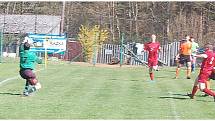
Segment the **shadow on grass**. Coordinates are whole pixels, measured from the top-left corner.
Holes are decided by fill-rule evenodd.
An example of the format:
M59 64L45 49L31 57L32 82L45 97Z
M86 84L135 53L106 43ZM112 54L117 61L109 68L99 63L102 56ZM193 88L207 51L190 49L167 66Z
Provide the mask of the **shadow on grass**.
M175 99L184 100L191 99L186 95L188 94L171 94L168 96L163 96L158 98L166 99L170 99L168 98ZM174 96L171 96L172 95Z
M0 93L0 95L22 95L19 93Z
M129 80L132 81L141 81L139 80Z
M168 76L157 76L154 78L168 78Z
M116 79L112 78L114 79L110 79L108 80L115 81L133 81L131 82L143 81L141 80L134 79L130 80L124 80Z
M162 97L158 97L160 98L169 99L167 98L176 99L185 100L190 98L180 97L176 97L168 96L164 96Z
M191 100L188 96L187 94L171 94L168 96L162 96L158 98L165 99L171 99L184 100ZM195 99L191 99L193 100L203 102L214 102L213 99L213 97L211 101L199 99L193 98ZM206 97L202 95L201 95L197 95L194 97Z
M171 94L173 95L184 96L189 96L186 94Z

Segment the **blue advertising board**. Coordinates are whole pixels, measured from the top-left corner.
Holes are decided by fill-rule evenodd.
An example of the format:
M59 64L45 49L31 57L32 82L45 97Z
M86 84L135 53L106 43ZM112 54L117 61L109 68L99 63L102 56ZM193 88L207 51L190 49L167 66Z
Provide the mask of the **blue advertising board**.
M46 49L48 53L61 53L65 51L66 51L67 38L65 34L58 35L56 34L35 34L29 33L28 36L25 37L26 40L31 43L32 46L31 47L30 51L42 52L46 51L44 50Z

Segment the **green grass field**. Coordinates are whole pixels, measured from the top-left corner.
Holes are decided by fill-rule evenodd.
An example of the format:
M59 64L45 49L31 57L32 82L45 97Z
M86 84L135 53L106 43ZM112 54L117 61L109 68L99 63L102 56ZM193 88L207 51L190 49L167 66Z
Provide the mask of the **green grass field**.
M70 64L61 62L49 63L48 68L37 72L37 75L42 85L43 88L30 97L21 97L20 95L24 87L25 81L19 77L17 79L19 67L17 62L5 63L0 64L0 119L215 119L214 111L215 113L215 104L212 97L201 97L203 93L199 92L194 100L189 99L185 94L191 91L194 79L197 75L197 73L193 74L191 80L187 80L185 76L185 70L181 70L179 79L172 79L175 74L175 67L164 67L159 71L155 73L156 82L153 83L149 81L148 71L146 67L110 67L94 67L91 65L79 65L74 63ZM44 65L38 65L37 70L42 69Z

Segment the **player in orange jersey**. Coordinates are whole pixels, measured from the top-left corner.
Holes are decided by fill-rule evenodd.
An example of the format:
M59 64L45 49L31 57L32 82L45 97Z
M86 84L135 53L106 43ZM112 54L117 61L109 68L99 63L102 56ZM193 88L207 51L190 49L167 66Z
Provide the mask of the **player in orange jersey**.
M186 36L186 40L182 40L180 46L179 54L176 56L176 60L178 61L177 65L175 78L178 78L179 74L179 71L183 64L186 63L187 67L187 79L190 79L191 71L191 51L192 43L188 40L190 40L190 37L188 36Z

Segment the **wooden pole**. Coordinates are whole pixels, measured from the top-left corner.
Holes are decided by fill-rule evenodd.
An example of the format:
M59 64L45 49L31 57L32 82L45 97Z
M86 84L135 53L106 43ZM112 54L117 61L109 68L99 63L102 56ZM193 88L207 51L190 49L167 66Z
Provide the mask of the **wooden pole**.
M60 30L60 36L63 32L64 27L64 23L65 11L65 7L66 1L63 1L63 5L62 10L61 17Z

